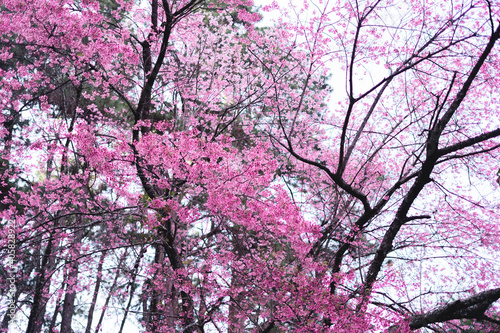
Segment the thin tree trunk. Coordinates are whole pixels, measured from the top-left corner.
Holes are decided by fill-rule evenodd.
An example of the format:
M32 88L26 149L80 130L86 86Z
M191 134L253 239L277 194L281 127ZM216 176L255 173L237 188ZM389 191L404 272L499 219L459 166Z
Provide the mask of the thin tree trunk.
M134 265L133 273L131 282L130 283L130 290L128 303L126 307L125 311L120 328L119 333L122 333L130 308L135 291L135 282L138 272L140 263L143 256L146 251L146 247L144 245L141 249L139 254Z
M54 239L53 233L51 233L42 260L35 285L35 290L26 333L37 333L41 332L44 321L44 319L48 297L46 294L48 292L50 285L50 279L46 279L47 272L48 272L54 267L55 258L52 254Z
M90 308L88 313L87 324L85 332L90 333L92 324L93 316L98 295L102 278L102 272L103 264L107 251L108 250L104 250L101 255L97 270L97 275L96 284L94 290L93 297Z
M83 238L84 231L81 227L76 233L72 243L72 248L76 249L71 255L72 262L69 268L67 278L65 298L64 299L62 313L61 332L72 332L71 325L74 312L76 295L75 287L77 280L79 269L79 261L78 259L80 255L80 244Z
M168 299L166 315L167 317L167 321L168 327L174 328L175 326L175 319L179 317L178 308L178 300L173 281L169 279L166 283L165 287L167 292L166 299Z
M153 283L150 283L149 287L147 292L151 295L151 299L148 314L148 320L147 325L152 333L156 332L158 325L159 320L160 322L158 306L160 296L155 288ZM157 244L155 248L156 252L155 253L155 264L158 264L162 266L165 257L164 255L164 251L163 247ZM156 271L153 277L153 282L158 278L158 272Z
M126 248L125 250L120 258L118 265L116 269L116 273L111 287L102 310L98 323L96 327L95 333L99 333L99 332L101 328L104 317L110 300L116 286L120 273L121 267L125 259L128 252Z
M59 314L61 306L60 302L61 298L60 294L57 299L54 311L50 324L48 332L52 333L55 326L57 318L58 313Z
M168 328L175 329L175 319L179 317L178 308L178 300L176 295L173 281L169 279L161 284L164 291L161 295L158 291L154 290L153 284L150 279L146 283L145 293L143 306L144 320L149 330L153 333L158 330L158 324L162 318L165 318L165 323ZM162 264L165 259L165 254L163 246L156 246L155 263ZM158 307L161 298L165 300L165 309L160 310ZM159 277L156 271L152 281L154 281ZM147 305L149 295L151 295L149 309Z
M229 322L228 332L232 332L237 333L244 332L244 318L239 317L241 310L240 305L244 298L243 293L239 293L231 298L229 305L228 324ZM241 238L242 236L237 228L233 228L232 240L231 240L234 253L240 258L246 254L247 250L244 245ZM231 283L231 290L239 290L244 284L241 278L241 273L236 272L232 268Z

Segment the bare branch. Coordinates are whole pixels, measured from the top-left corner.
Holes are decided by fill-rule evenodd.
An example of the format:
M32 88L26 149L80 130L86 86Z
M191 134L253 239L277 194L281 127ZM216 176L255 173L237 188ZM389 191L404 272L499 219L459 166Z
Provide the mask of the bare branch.
M491 305L491 304L500 299L500 288L497 288L481 292L465 299L452 302L427 313L414 316L410 318L409 326L413 330L421 328L433 323L438 323L456 319L484 319L484 313Z

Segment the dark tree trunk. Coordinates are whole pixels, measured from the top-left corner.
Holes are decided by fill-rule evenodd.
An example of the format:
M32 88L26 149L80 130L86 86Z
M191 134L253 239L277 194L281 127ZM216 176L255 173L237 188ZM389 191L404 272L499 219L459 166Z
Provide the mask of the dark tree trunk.
M119 333L122 333L129 312L136 287L135 286L135 281L137 277L141 260L144 255L146 251L146 246L142 247L134 265L134 266L132 274L133 274L130 282L130 287L129 298L122 321L119 331Z
M41 332L44 323L44 319L48 298L47 294L50 286L50 279L46 279L47 274L54 266L55 262L55 258L52 254L54 240L53 233L51 233L42 260L36 281L33 301L30 313L26 333L37 333Z
M97 299L102 279L102 273L103 263L107 252L106 250L102 252L98 266L97 271L96 285L95 286L92 300L90 308L88 313L87 324L85 332L90 333L92 324L93 316Z
M119 260L118 266L117 267L115 276L104 305L97 325L96 328L95 333L99 333L100 329L101 329L103 320L110 300L116 286L118 279L120 275L121 267L125 259L128 252L126 248Z
M61 297L59 296L56 302L56 305L54 311L49 327L48 332L52 332L56 325L57 317L60 311L61 306L60 301Z
M147 319L146 325L150 330L153 333L157 331L159 321L161 320L158 307L160 300L160 295L154 286L154 283L150 282L148 286L146 292L150 295L146 295L146 297L150 296L150 305L146 315ZM163 247L158 244L155 248L155 264L162 265L165 257ZM153 281L160 277L156 271L153 277ZM169 327L173 327L173 325Z
M76 234L73 240L72 247L76 249L72 256L72 262L69 268L66 281L66 291L64 300L63 305L62 313L61 332L71 332L72 317L73 317L75 305L76 291L74 290L75 284L77 280L79 268L79 259L80 253L79 249L84 233L84 229L79 229Z
M229 325L228 332L240 333L244 332L244 318L239 318L238 315L241 311L242 302L243 302L245 298L244 294L240 292L232 297L229 304L229 312L228 317ZM239 259L248 253L248 250L245 245L243 239L245 236L243 232L237 228L232 228L232 243L233 251ZM238 290L245 285L245 284L242 278L242 272L237 272L232 268L231 283L231 290Z

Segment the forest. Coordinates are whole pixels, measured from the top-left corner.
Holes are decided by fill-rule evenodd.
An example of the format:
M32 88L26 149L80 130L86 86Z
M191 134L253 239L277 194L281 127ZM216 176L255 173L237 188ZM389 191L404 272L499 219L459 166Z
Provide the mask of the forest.
M302 1L204 0L0 0L0 332L51 333L295 332L376 333L477 333L500 332L500 5L498 0L306 0Z

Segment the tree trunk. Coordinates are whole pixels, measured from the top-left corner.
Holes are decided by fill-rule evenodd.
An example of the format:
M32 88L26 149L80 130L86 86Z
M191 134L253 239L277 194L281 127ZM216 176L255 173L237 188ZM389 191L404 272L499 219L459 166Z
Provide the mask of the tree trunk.
M49 327L48 332L53 332L54 327L56 326L57 316L59 314L61 306L60 301L61 297L59 296L56 302L56 305L54 311Z
M125 324L131 305L132 301L135 291L135 281L138 273L141 260L146 251L146 247L144 245L141 249L139 254L134 265L132 278L130 284L130 289L129 298L125 311L120 328L119 333L122 333Z
M128 252L126 248L125 250L119 260L119 261L118 265L116 269L116 273L111 287L102 310L98 323L96 327L95 333L99 333L99 332L101 328L104 317L110 300L116 286L122 265L125 260L126 256Z
M101 255L97 270L97 274L96 283L94 290L93 297L90 308L88 313L87 324L85 332L90 333L92 324L93 316L98 295L102 278L102 272L103 264L107 251L108 250L104 250Z
M155 287L153 282L163 277L161 272L156 271L153 277L153 280L148 283L146 291L146 302L149 295L150 295L150 302L149 309L144 309L145 313L144 317L147 318L146 325L152 333L157 331L159 322L164 317L160 315L160 310L158 307L159 303L160 305L161 295ZM171 300L171 293L172 285L170 282L165 284L164 288L166 289L163 299L168 300L168 310L166 310L167 322L168 327L173 328L175 327L173 314L174 310ZM163 246L159 245L154 246L156 250L155 255L155 263L162 267L165 259L165 254Z
M245 298L242 292L237 294L230 298L228 319L229 325L228 332L240 333L244 332L244 323L245 319L240 317L239 316L241 312L241 303ZM238 258L240 258L245 255L248 251L245 247L242 237L244 237L243 233L235 227L236 228L232 228L232 239L231 239L233 251ZM244 284L241 277L241 272L236 272L232 268L231 281L231 290L239 290Z
M67 278L65 298L64 299L62 313L61 332L70 332L72 331L71 327L72 319L74 312L76 293L74 289L76 285L78 275L79 265L80 247L82 239L83 239L84 231L83 229L79 229L76 234L73 240L72 247L75 251L71 255L72 262L69 268Z
M48 298L47 294L50 286L50 279L46 279L47 273L53 269L55 262L55 256L51 254L54 246L54 236L51 232L42 260L35 285L35 291L32 305L29 317L26 333L37 333L41 332L44 321L44 319Z

